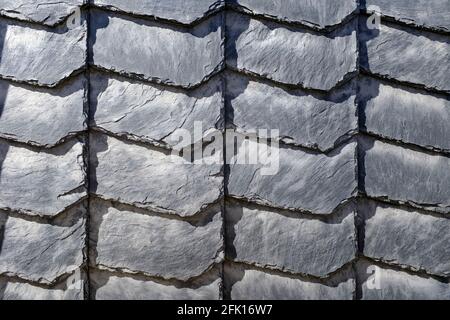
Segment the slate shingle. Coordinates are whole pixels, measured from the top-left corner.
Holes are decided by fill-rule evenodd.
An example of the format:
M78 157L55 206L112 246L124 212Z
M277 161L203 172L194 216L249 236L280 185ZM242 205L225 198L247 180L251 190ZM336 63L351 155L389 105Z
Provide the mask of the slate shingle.
M187 280L201 275L215 264L221 262L223 240L221 235L222 221L219 207L207 217L197 225L184 221L166 218L134 212L124 207L115 207L109 202L96 200L91 202L91 214L90 237L92 254L95 258L92 263L99 266L119 270L126 270L131 273L141 273L166 279L172 279Z

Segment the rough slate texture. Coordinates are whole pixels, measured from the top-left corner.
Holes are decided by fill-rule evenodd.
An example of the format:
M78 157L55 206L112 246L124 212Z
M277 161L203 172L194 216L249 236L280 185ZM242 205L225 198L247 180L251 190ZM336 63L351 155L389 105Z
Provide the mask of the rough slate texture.
M0 0L0 299L342 299L450 299L450 125L450 0L366 0L291 0L281 1L259 0L71 0L59 1ZM242 164L248 146L259 158L277 150L279 144L279 161ZM381 26L371 30L366 22L374 12L381 17ZM74 21L71 12L82 5L80 21ZM270 163L276 171L264 176ZM222 150L236 144L237 150ZM179 140L185 133L191 140Z

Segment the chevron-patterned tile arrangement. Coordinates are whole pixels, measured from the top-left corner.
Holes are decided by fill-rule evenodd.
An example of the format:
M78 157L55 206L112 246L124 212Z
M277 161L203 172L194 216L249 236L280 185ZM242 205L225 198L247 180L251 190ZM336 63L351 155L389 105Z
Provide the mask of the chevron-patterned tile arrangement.
M292 0L280 1L258 0L67 0L59 3L42 0L0 0L0 299L450 299L450 0ZM180 129L193 133L195 144L212 134L221 134L228 145L226 131L243 138L255 129L280 130L272 140L279 142L279 171L273 175L260 175L261 165L240 164L225 153L219 164L174 161L175 139ZM198 120L203 124L200 135L194 133Z

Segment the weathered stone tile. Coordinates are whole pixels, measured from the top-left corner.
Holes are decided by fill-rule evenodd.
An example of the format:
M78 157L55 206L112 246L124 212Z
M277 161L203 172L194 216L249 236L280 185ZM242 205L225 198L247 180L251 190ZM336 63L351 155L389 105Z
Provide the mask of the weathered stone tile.
M424 277L400 271L382 268L365 261L362 261L357 264L358 273L362 283L362 300L446 300L450 299L450 283L442 282L430 277Z
M83 264L83 249L85 245L85 207L81 205L72 209L66 214L50 224L46 222L24 219L12 216L8 217L6 212L0 212L1 229L3 230L2 243L2 249L0 255L0 274L46 284L52 283L62 275L69 274L78 269Z
M417 145L432 149L450 150L450 128L448 124L450 120L450 101L443 97L401 86L392 85L370 78L363 78L360 83L360 88L361 98L363 102L360 106L364 106L365 130L376 135Z
M86 80L83 76L76 79L61 87L49 89L38 88L25 85L21 85L5 81L0 80L0 95L3 99L2 110L0 118L0 136L5 138L23 142L30 144L49 147L57 144L67 137L82 131L86 128L84 124L86 118L84 114L85 92Z
M98 200L91 203L91 218L90 235L92 252L91 256L96 258L91 262L97 266L121 270L126 270L131 273L141 273L166 279L178 279L184 281L202 274L223 258L222 246L223 242L221 234L222 226L222 220L219 206L205 218L197 224L175 219L171 219L129 211L130 209L123 206L114 207L112 203Z
M185 216L191 216L201 211L210 204L215 203L222 197L223 185L222 165L214 164L196 164L184 161L181 157L173 156L162 150L135 145L99 134L93 134L91 141L91 164L92 172L91 181L95 181L92 185L92 192L99 195L103 198L111 199L160 212Z
M346 201L354 195L357 185L355 170L356 166L356 143L352 142L327 154L321 154L299 150L283 148L278 149L273 146L267 148L267 144L258 144L250 139L249 141L238 144L239 149L237 155L230 160L230 174L228 188L230 195L237 198L243 198L253 202L280 208L296 210L304 210L318 214L331 214L337 206ZM242 164L246 153L255 151L258 147L258 164Z
M90 278L92 285L93 299L98 300L216 300L220 299L221 285L220 275L217 271L213 270L199 278L187 283L171 282L136 276L127 276L96 270L90 273Z
M366 193L370 196L380 198L387 198L394 201L405 202L423 207L427 209L442 212L449 212L450 206L450 195L448 191L450 188L450 158L443 156L429 154L412 150L378 141L368 140L363 140L361 145L364 150L364 164L365 172L364 176Z
M357 52L356 23L352 22L329 35L324 35L271 22L256 20L244 15L229 13L226 20L227 30L227 55L226 59L227 65L235 69L259 75L278 82L323 90L330 90L356 70Z
M231 108L228 114L233 114L229 122L235 125L238 132L244 133L262 129L279 130L279 134L276 138L287 144L299 145L324 151L331 150L337 143L346 138L357 129L357 116L355 100L356 94L356 89L354 84L347 85L343 88L326 95L308 93L302 90L288 90L265 83L252 80L234 73L228 73L227 78L227 93Z
M231 202L226 206L227 224L227 255L231 260L257 265L264 268L277 269L285 272L306 274L321 277L325 277L339 269L354 259L356 255L356 233L354 219L354 209L348 206L341 212L326 220L310 219L293 214L266 210L259 207Z
M193 139L197 138L193 135L196 121L203 133L199 138L205 137L216 129L217 124L221 119L224 103L222 97L222 80L218 78L212 79L197 89L187 92L185 90L133 82L115 77L111 77L98 73L91 77L91 98L93 114L93 126L120 135L150 142L157 145L168 146L178 145L178 133L180 129L189 131Z
M392 24L382 23L379 29L368 30L365 19L362 19L360 24L361 30L360 36L361 60L362 67L377 75L423 86L427 88L445 91L450 91L450 73L446 66L450 65L450 42L447 36L429 32L403 28Z
M162 1L158 0L131 1L127 0L93 0L93 3L97 6L104 7L116 11L121 11L139 15L151 16L157 18L176 21L185 24L191 24L219 10L224 7L225 0L166 0Z
M0 70L0 76L4 78L45 86L53 86L59 83L63 79L84 67L86 56L86 23L83 19L83 25L69 29L64 26L52 29L20 23L13 23L5 21L0 21L0 43L3 44L1 53Z
M449 10L450 2L447 0L418 0L414 1L406 0L366 0L366 10L371 13L375 11L386 17L392 18L398 21L409 24L428 27L429 28L447 31L450 31L450 25Z
M365 218L364 223L365 236L364 237L364 254L368 257L394 264L407 266L419 270L424 270L429 273L442 276L446 276L450 275L450 249L449 245L450 241L450 219L420 213L416 211L406 210L377 203L377 202L370 201L362 204L360 212L361 216Z
M75 8L80 6L85 2L82 0L68 0L56 2L51 2L47 0L0 0L0 14L8 17L17 18L23 20L36 22L51 26L53 26L61 22L71 14Z
M261 15L283 21L288 22L298 22L311 27L321 29L341 23L343 20L357 10L357 4L355 0L344 0L338 1L318 0L314 1L306 0L269 1L253 0L231 0L232 4L242 8L243 10L252 14Z
M96 17L90 25L92 37L89 41L93 51L93 63L97 66L142 79L186 87L192 87L206 80L223 67L224 51L222 33L222 25L223 15L218 15L192 28L174 27L158 23L121 16L96 10L91 13Z
M0 191L0 208L13 210L33 215L54 216L81 199L86 196L84 163L83 158L83 144L78 141L72 141L46 151L40 151L18 146L10 146L5 142L0 142Z
M329 284L296 278L287 274L264 272L261 270L253 269L234 264L225 264L225 287L229 294L233 300L352 300L355 287L354 277L347 271L335 279L332 279Z
M54 286L48 287L39 286L25 282L20 282L16 280L0 277L0 300L40 300L38 301L47 300L84 300L83 284L81 284L76 287L68 287L66 282Z

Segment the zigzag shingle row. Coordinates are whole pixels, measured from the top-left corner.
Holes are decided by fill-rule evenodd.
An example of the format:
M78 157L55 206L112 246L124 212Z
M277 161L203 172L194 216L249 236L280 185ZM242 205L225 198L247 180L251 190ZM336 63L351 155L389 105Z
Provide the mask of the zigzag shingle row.
M2 19L3 52L0 67L3 112L0 116L1 152L1 207L7 210L3 216L6 251L0 252L0 295L4 298L81 298L83 289L67 290L64 285L67 263L90 272L89 298L291 298L302 299L321 298L344 299L449 297L447 251L448 199L445 171L448 166L447 119L448 36L384 23L379 31L366 30L363 17L356 21L357 2L292 1L277 5L261 1L241 0L226 4L235 11L221 12L224 1L201 1L192 6L181 6L179 2L94 0L90 4L107 10L90 9L89 38L86 22L70 31L61 25L51 28ZM261 176L262 166L242 165L232 160L230 166L193 164L169 155L178 129L192 131L195 120L203 121L203 135L231 126L243 136L253 129L281 127L280 171L272 176ZM53 26L67 18L66 4L29 6L4 0L0 5L3 15ZM437 15L435 20L421 18L418 5L372 1L382 8L382 15L400 20L410 16L413 24L445 32L445 17ZM382 269L384 288L376 292L368 288L367 267L373 262ZM22 251L45 252L36 260L26 265L10 235L14 232L37 236L20 238ZM354 209L352 200L358 193L358 178L365 195L391 204L365 200ZM87 194L87 184L90 192L89 211L74 219ZM408 204L439 213L434 215L397 206L392 203ZM89 65L88 89L83 76L65 80ZM37 265L39 259L58 261L58 270ZM80 141L70 137L87 129L99 131ZM392 239L403 233L402 242L391 243L379 237L380 232ZM85 238L89 237L90 265L86 269ZM56 220L36 220L27 215L57 216ZM349 140L359 131L373 136ZM407 226L420 226L421 238ZM366 74L357 78L359 60ZM24 117L17 117L17 111L32 110ZM223 197L240 199L227 201L221 210ZM91 218L87 227L83 219L88 213ZM214 76L226 67L234 70ZM434 249L429 255L425 248L431 244ZM223 273L217 272L220 264L224 265ZM442 5L434 0L434 9Z

